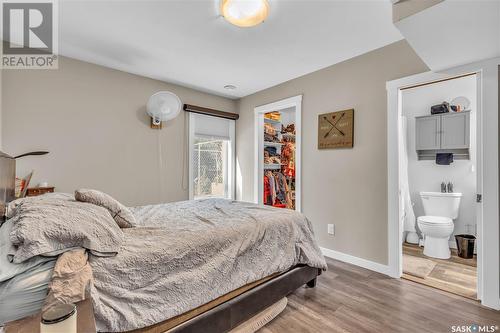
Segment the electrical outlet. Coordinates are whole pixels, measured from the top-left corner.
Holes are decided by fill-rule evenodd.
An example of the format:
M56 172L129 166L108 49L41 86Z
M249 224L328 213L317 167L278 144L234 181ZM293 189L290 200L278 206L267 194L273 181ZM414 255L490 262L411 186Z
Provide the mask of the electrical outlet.
M335 235L335 231L334 224L328 224L328 234L333 235Z

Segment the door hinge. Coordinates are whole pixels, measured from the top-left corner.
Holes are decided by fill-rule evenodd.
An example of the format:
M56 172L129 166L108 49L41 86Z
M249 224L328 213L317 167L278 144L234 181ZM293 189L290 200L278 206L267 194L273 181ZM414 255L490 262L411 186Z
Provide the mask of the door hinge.
M478 203L482 203L482 194L476 194L476 202Z

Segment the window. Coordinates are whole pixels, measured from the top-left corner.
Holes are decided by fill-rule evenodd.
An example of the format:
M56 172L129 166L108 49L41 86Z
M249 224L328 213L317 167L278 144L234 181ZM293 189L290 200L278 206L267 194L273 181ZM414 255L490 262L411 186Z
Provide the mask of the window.
M212 197L232 199L234 196L234 147L235 125L234 120L225 119L211 116L190 113L189 124L189 191L190 199L195 199Z

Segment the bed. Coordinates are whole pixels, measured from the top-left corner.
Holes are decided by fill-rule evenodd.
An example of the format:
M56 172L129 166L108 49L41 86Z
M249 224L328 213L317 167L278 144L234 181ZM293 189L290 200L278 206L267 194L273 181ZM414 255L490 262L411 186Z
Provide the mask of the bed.
M123 228L119 232L122 242L115 254L105 243L103 249L93 248L96 242L101 242L109 236L101 235L84 246L89 252L88 260L94 275L91 293L98 330L114 332L227 332L303 285L315 286L317 276L327 267L314 239L310 223L304 216L295 212L222 199L210 199L137 207L129 209L138 223L132 228ZM24 263L42 258L45 262L37 263L37 267L48 266L57 256L36 255L40 252L23 252L19 250L13 260ZM38 237L38 233L30 229L45 228L45 225L32 224L21 238ZM71 200L63 203L58 202L57 207L68 205L73 212L80 204ZM0 164L12 164L12 160L2 156Z

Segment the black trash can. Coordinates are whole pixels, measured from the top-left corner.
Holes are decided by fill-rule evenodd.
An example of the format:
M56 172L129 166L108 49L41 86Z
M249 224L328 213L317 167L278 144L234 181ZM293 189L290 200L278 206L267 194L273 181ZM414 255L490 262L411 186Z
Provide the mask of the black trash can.
M459 257L469 259L473 258L475 242L476 238L475 236L466 234L461 234L463 235L455 235L456 244L457 244L458 255Z

